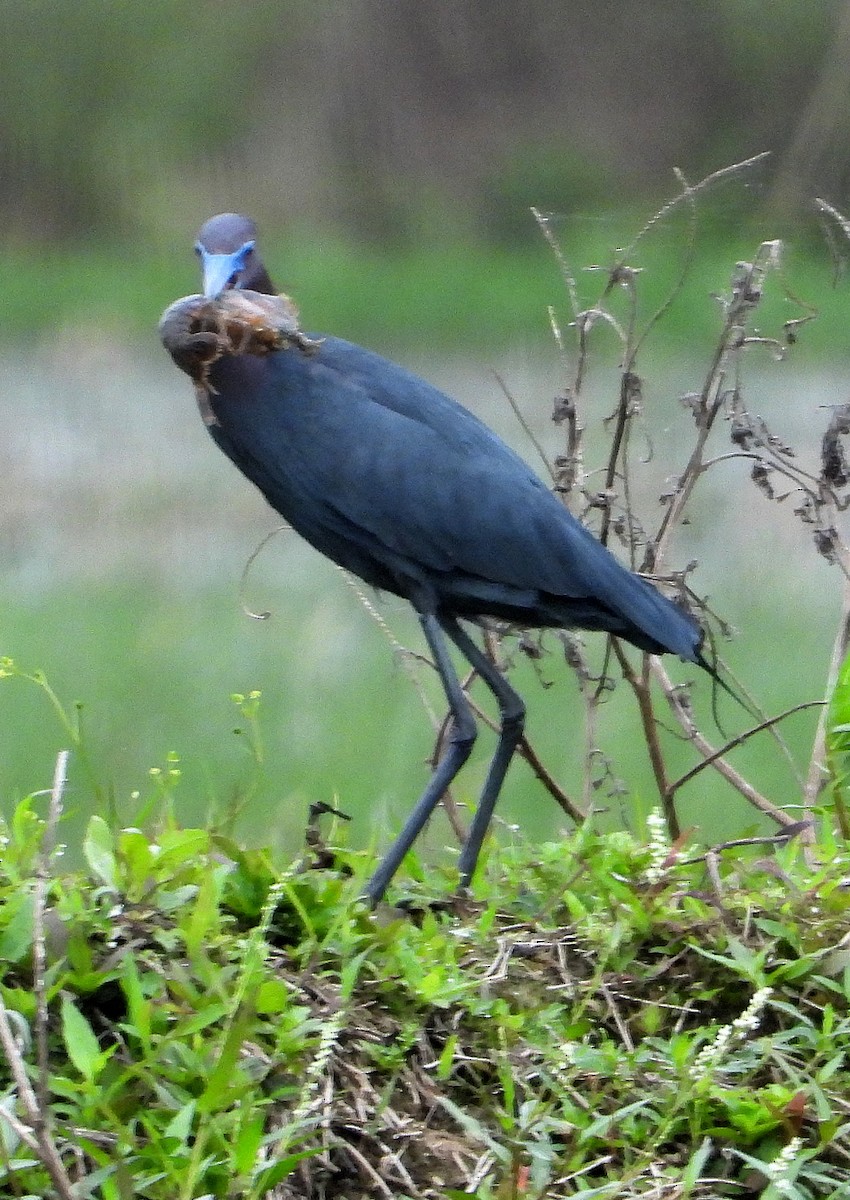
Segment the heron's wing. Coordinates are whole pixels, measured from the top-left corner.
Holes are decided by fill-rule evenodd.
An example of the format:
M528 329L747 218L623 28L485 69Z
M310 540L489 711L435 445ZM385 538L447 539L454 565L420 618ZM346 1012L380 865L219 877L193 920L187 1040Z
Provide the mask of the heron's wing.
M222 360L212 378L219 428L211 430L227 454L258 485L275 508L325 554L367 575L358 564L366 557L386 562L392 570L404 564L429 576L463 577L573 601L596 600L655 637L670 606L653 588L627 570L569 514L527 465L475 416L429 384L395 364L339 339L327 338L313 355L292 348L261 359ZM670 648L691 655L693 635L688 625L688 649Z
M577 545L575 594L583 594L580 572L582 548L597 543L584 533L523 461L473 415L431 385L390 362L346 342L328 338L313 356L291 349L258 360L234 359L242 379L233 381L214 373L212 404L225 435L243 452L240 467L261 487L273 505L295 524L310 513L344 524L347 535L357 538L359 531L372 540L435 571L460 570L507 583L572 594L564 563L551 562L552 551L567 537Z

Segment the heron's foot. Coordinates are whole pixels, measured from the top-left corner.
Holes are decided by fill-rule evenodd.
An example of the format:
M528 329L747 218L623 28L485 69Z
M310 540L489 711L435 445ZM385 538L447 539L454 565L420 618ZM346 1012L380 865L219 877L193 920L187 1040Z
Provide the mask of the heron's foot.
M403 897L392 903L383 900L373 905L366 896L367 903L376 910L379 920L392 919L403 916L419 926L427 915L439 915L444 914L466 920L480 913L485 905L473 899L468 889L461 887L454 894L431 899L416 897Z

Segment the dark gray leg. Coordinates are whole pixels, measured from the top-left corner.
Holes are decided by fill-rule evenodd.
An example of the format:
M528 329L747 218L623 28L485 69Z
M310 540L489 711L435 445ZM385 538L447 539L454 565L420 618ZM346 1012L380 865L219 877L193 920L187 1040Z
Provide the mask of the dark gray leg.
M447 698L452 718L452 729L446 753L435 769L428 784L397 838L370 879L366 889L366 897L373 907L381 900L393 876L447 789L469 756L476 736L476 725L449 655L438 619L432 614L420 614L420 620ZM463 644L454 635L452 624L462 638L468 639L454 622L444 622L446 631L463 653L468 654ZM480 671L476 662L472 664Z
M525 708L522 700L503 676L453 617L442 620L445 631L492 691L498 702L501 719L499 740L475 814L459 858L460 881L462 886L468 885L474 872L481 847L492 817L505 775L524 728Z

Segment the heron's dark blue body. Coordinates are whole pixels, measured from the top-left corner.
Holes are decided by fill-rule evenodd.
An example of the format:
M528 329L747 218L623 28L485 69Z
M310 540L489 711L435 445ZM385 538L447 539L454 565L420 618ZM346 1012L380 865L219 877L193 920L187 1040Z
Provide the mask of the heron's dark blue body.
M209 429L219 446L262 491L271 505L313 546L369 583L410 599L419 611L448 612L464 617L493 616L529 626L578 627L612 632L653 653L671 651L695 661L702 634L693 619L665 599L647 582L627 570L574 519L524 462L475 416L429 384L384 358L339 339L328 338L310 354L293 347L266 357L225 357L212 367L210 404L218 422Z
M309 350L297 345L265 355L226 355L210 365L206 400L210 433L224 452L297 532L324 554L371 585L407 598L418 613L448 699L454 722L448 748L402 832L368 884L369 899L379 900L407 850L470 752L476 726L444 643L446 634L486 682L499 702L503 729L459 864L462 881L469 881L509 762L523 731L523 702L458 621L497 617L527 627L575 627L612 633L651 653L671 652L702 666L701 631L695 620L626 568L576 520L518 456L472 414L422 379L374 353L331 336ZM275 292L255 247L256 230L248 218L224 213L202 227L196 249L203 262L207 295L214 298L230 287Z

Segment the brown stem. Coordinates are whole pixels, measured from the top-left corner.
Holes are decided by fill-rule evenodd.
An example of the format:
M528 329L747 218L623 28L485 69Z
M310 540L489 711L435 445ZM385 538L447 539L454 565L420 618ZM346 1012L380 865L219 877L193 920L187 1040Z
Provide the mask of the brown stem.
M626 680L633 690L638 706L645 740L668 831L672 841L681 837L681 829L658 735L657 724L652 705L652 698L649 683L649 663L652 656L644 655L642 670L640 676L634 671L617 639L612 639L612 646Z
M828 774L826 741L829 716L829 704L836 685L840 669L850 644L850 581L845 577L842 601L842 612L834 643L826 684L824 706L820 716L813 744L804 791L804 804L807 809L815 805Z
M34 1134L41 1162L50 1177L61 1200L74 1200L74 1188L47 1127L47 1113L41 1109L28 1078L25 1064L14 1035L4 1001L0 995L0 1042L16 1085L18 1098Z
M712 768L731 784L748 802L780 825L784 826L796 824L797 820L767 799L722 757L716 757L716 749L697 728L690 715L678 700L676 689L659 658L650 657L651 669L661 687L676 718L693 746L705 758L713 757Z
M587 814L568 794L557 782L545 766L534 748L524 733L518 744L516 753L526 761L535 776L561 808L575 824L582 824L587 818ZM498 723L494 720L470 698L470 704L477 718L491 730L498 731Z
M57 754L51 790L47 823L42 844L36 879L33 918L33 988L36 1001L35 1024L36 1053L38 1068L37 1082L38 1100L41 1111L46 1114L49 1110L48 1012L45 980L46 972L45 913L48 881L50 872L50 858L53 851L67 777L69 751L63 750Z
M624 443L630 414L632 397L640 382L632 371L623 371L620 381L620 395L617 411L615 428L605 476L605 491L608 495L613 489L617 474L619 456ZM606 505L603 511L599 539L603 544L607 544L611 515L610 505Z
M850 645L850 549L843 540L837 538L835 548L836 562L844 577L841 618L834 642L832 656L826 684L825 705L819 720L811 755L804 793L804 804L809 809L815 804L828 773L826 743L829 706L838 678L841 666ZM838 529L839 521L835 505L830 495L824 491L823 496L824 503L822 519L826 524Z
M454 798L451 789L446 789L441 799L441 804L444 810L458 845L462 846L466 840L467 830L461 818L458 805ZM435 770L442 756L446 736L451 726L451 715L447 713L438 729L433 749L428 761L430 768ZM475 677L475 672L471 672L462 685L465 693Z
M744 743L757 733L768 729L795 713L814 707L820 707L824 705L824 701L810 701L800 703L771 718L767 718L743 733L731 739L725 744L669 785L671 792L677 791L708 766L713 765L715 761L724 756L732 749Z

